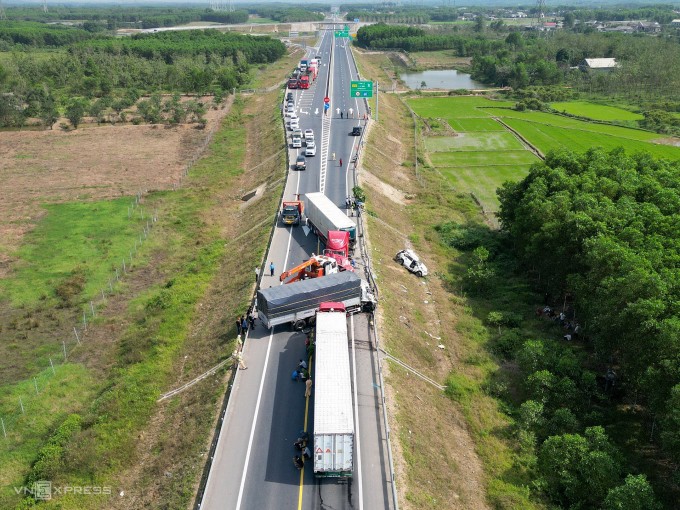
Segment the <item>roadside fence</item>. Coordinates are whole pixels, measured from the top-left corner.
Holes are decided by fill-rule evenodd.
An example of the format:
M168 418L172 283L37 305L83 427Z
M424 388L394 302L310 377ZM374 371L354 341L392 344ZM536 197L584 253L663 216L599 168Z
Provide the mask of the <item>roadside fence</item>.
M140 256L140 251L159 220L158 206L162 206L162 201L156 202L153 207L146 207L145 197L148 193L148 189L137 191L127 208L127 219L140 223L141 228L132 245L128 247L127 254L116 263L107 280L103 282L101 288L83 306L82 315L56 340L51 349L47 347L41 349L40 360L37 364L42 367L34 376L10 384L12 395L0 396L0 443L8 448L14 448L16 444L23 442L25 433L33 424L33 416L45 411L41 400L69 360L79 351L88 348L88 339L98 314L102 313L109 299L119 290L119 286L135 268ZM179 176L172 184L172 191L180 189L194 164L205 152L220 124L215 123L198 149L185 165Z

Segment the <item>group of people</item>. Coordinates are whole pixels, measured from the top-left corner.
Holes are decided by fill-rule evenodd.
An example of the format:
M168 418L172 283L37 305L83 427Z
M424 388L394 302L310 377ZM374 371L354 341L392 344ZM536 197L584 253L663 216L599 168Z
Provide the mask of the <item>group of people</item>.
M569 341L578 339L581 329L580 325L574 320L568 320L564 311L558 312L546 304L544 307L536 309L536 316L545 316L557 323L567 332L563 335L563 339Z
M244 337L249 329L254 329L256 325L256 314L253 309L252 304L245 315L241 315L236 321L236 325L237 333L239 337Z
M311 458L311 452L308 446L309 434L304 431L300 431L299 436L293 445L300 453L296 454L293 459L294 464L297 469L303 469L305 461Z

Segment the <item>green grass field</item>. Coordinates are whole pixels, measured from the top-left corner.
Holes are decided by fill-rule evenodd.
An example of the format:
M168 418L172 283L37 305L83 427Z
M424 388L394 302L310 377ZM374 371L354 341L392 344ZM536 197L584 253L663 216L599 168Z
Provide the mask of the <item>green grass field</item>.
M425 141L425 145L428 151L433 152L458 151L492 151L523 150L525 146L510 132L506 130L503 132L475 132L461 133L456 136L442 137L428 137Z
M567 113L596 120L609 121L636 121L644 118L642 115L620 108L583 101L573 101L571 102L556 102L551 104L551 107L558 111Z
M85 301L106 285L113 272L113 267L121 265L123 258L127 258L148 219L148 210L144 221L140 215L140 209L136 209L135 214L128 218L128 210L135 200L130 197L107 201L44 205L47 213L34 230L27 234L24 244L15 255L19 258L15 271L10 278L0 280L1 292L16 305L34 304L42 299L54 300L56 289L69 280L74 281L73 289L79 289L77 297Z
M663 136L656 133L635 129L598 123L594 123L538 111L527 111L521 112L508 108L493 108L484 110L491 115L502 118L504 120L508 118L526 120L534 123L570 129L585 132L583 138L591 137L591 133L600 133L626 139L648 142Z
M424 97L408 99L409 104L420 117L444 119L456 132L456 136L434 136L425 138L424 144L432 164L446 176L456 188L474 193L488 212L499 207L494 191L506 180L519 180L526 174L529 166L538 160L511 132L491 117L497 117L544 153L565 147L581 152L597 145L608 150L622 146L629 152L646 151L657 157L680 159L680 148L650 142L664 136L651 132L618 126L589 122L544 112L530 111L520 112L512 109L514 102L496 101L481 97L464 97ZM556 109L564 109L574 114L601 120L635 121L641 117L624 109L582 101L555 104Z
M499 131L505 131L505 128L498 122L492 119L486 118L462 118L458 119L446 119L451 128L458 132L476 132Z
M496 107L500 108L511 107L516 103L507 101L496 101L481 97L460 96L462 97L425 97L409 99L408 103L417 115L428 118L443 118L447 120L455 120L463 118L487 118L491 115L484 109Z
M553 126L519 119L509 118L504 120L507 124L518 132L532 144L544 153L550 150L566 147L576 151L584 151L592 147L600 146L607 150L622 146L629 152L648 152L657 157L672 159L680 159L680 148L667 145L655 144L608 134Z
M457 190L474 194L483 205L487 211L497 211L498 201L496 194L496 190L503 182L520 180L529 173L530 165L504 165L498 166L487 165L483 166L472 166L438 167L439 171L452 183Z
M477 167L486 166L505 166L530 165L536 162L540 161L533 153L527 150L505 151L500 151L488 150L486 151L465 151L439 152L431 154L430 158L433 164L437 167L462 167L473 166Z

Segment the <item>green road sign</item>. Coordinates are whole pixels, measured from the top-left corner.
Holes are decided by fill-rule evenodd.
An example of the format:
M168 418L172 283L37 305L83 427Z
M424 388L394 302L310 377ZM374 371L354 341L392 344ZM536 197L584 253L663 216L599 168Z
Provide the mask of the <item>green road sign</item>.
M347 30L335 30L335 32L334 33L336 38L348 38L349 36L349 31Z
M373 97L373 81L351 81L350 90L350 97L360 97L369 98Z

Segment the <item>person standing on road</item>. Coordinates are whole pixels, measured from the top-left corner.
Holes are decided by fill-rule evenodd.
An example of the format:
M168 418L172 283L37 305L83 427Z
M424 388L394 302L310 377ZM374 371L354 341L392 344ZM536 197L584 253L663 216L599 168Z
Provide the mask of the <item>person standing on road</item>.
M306 387L305 392L305 398L307 398L311 397L312 381L311 377L308 377L305 383Z
M241 316L241 320L242 324L241 328L242 330L242 334L245 336L248 330L248 321L246 317L245 316Z
M332 160L334 161L336 159L336 155L334 151L332 154Z
M274 277L275 266L273 262L274 261L270 261L270 276Z
M342 167L342 158L340 158L339 161L339 166Z
M260 269L261 268L257 267L255 269L255 283L257 283L259 279Z
M237 335L240 336L242 332L242 323L240 318L238 318L237 317L236 322Z
M343 114L345 113L341 111L340 114L341 119L343 119Z

